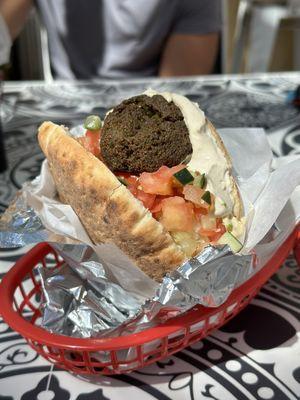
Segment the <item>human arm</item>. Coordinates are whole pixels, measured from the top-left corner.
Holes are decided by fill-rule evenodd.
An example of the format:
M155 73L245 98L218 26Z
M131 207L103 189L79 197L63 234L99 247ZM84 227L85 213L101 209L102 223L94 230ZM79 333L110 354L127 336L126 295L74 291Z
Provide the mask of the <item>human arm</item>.
M164 77L173 76L196 75L211 74L213 70L219 46L219 33L210 33L208 34L199 35L185 34L174 34L169 37L165 46L161 59L159 70L159 76Z
M6 24L12 40L13 40L18 36L22 29L26 21L33 3L33 0L0 0L0 12Z
M222 4L220 0L192 0L184 1L178 0L176 11L171 29L161 54L159 70L158 72L160 76L173 76L203 74L212 74L219 48L220 34L222 30Z

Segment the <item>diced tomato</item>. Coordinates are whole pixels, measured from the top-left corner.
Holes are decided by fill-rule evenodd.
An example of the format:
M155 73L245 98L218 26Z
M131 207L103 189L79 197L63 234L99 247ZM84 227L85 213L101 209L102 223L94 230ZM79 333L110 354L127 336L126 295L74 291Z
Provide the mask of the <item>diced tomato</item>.
M212 215L203 215L201 218L201 226L203 229L210 230L215 230L217 227L217 222L216 218Z
M171 181L166 179L161 175L159 174L160 170L154 173L148 173L146 172L141 174L139 181L140 185L145 192L153 194L170 195L174 194L173 193L172 183Z
M200 207L196 206L194 207L194 211L196 218L198 218L200 221L201 216L204 215L208 214L209 210L208 208Z
M90 152L97 157L101 156L100 155L100 139L101 131L91 131L87 130L85 136L81 137L77 139L82 146L88 151Z
M162 200L167 197L163 196L158 196L160 195L156 196L154 203L151 208L150 211L153 213L157 213L161 211L162 207Z
M226 229L224 225L222 224L215 229L207 230L209 229L200 228L198 231L198 233L202 236L208 237L211 243L212 242L217 242L220 237L226 232Z
M212 240L212 239L216 234L216 230L212 229L212 230L201 228L199 228L198 233L202 236L208 237L210 240L211 242Z
M146 172L142 173L139 179L139 183L142 188L144 192L152 194L165 195L174 195L173 180L173 174L186 167L183 165L179 165L171 168L164 166L160 167L156 172L150 173Z
M193 185L187 184L189 185L185 185L183 189L183 194L186 200L188 200L194 203L195 205L200 206L203 208L209 208L209 205L201 199L201 198L205 192L205 190L200 188Z
M194 208L192 204L185 201L182 197L176 196L163 199L161 203L162 209L162 216L160 221L165 227L169 231L181 231L188 232L193 230L195 222L195 219L193 209Z
M156 195L146 193L143 191L138 189L138 191L136 197L143 202L144 207L150 210L153 205L155 201Z
M226 228L222 222L222 219L221 218L217 218L217 230L216 235L213 239L214 242L218 241L219 238L226 232Z
M133 195L143 203L144 207L150 210L153 205L155 201L156 195L146 193L139 189L138 188L136 184L130 184L127 188L130 190Z

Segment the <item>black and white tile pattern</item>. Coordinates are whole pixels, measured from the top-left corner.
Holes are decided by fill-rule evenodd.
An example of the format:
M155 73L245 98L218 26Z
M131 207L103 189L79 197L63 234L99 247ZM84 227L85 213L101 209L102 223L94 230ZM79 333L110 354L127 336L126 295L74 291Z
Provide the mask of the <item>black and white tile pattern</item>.
M99 378L95 381L80 380L64 371L57 370L33 351L21 337L0 320L0 400L65 400L106 400L130 398L135 399L186 400L207 399L223 400L238 399L300 399L300 271L292 255L265 286L248 307L224 327L203 340L168 359L128 375ZM36 143L35 131L40 122L49 119L71 126L78 124L87 113L99 113L102 117L107 110L123 98L139 93L149 86L156 89L175 91L188 95L193 101L198 101L207 114L218 127L248 126L264 126L267 132L275 155L300 154L300 111L285 103L286 93L300 83L300 73L277 76L233 77L161 81L114 82L58 83L48 86L38 83L13 83L5 85L4 100L1 111L10 168L0 176L0 211L4 210L23 182L37 175L43 157ZM22 254L30 248L0 250L0 278Z

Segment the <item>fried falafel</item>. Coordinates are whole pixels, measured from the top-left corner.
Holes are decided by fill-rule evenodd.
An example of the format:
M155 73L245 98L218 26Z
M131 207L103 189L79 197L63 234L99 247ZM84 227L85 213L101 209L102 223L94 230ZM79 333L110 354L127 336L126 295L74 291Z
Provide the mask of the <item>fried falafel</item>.
M173 102L168 102L162 95L155 95L151 97L144 95L140 95L125 100L108 113L104 121L102 130L100 147L103 159L107 166L113 171L124 171L137 174L143 172L151 172L156 171L162 164L171 167L177 165L184 161L192 152L192 147L189 136L189 133L180 110Z

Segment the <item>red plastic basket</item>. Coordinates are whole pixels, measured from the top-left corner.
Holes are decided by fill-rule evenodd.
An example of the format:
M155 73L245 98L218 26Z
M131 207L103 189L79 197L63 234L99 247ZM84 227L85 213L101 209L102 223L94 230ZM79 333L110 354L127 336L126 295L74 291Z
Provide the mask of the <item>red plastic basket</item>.
M45 358L59 367L80 374L115 374L127 372L143 367L181 350L185 347L203 338L213 330L224 324L242 310L258 292L262 286L281 265L293 247L295 252L296 260L300 261L300 232L297 228L278 250L271 260L253 277L234 291L223 305L217 308L206 308L202 306L197 306L184 314L155 327L141 332L120 337L97 339L82 339L53 334L37 326L38 320L41 315L39 298L41 293L41 287L35 270L38 265L46 266L50 255L56 266L60 266L62 262L52 248L47 244L39 244L20 259L15 264L3 279L0 288L1 307L0 312L8 325L14 330L20 333L35 350ZM124 360L124 354L130 349L131 360Z

